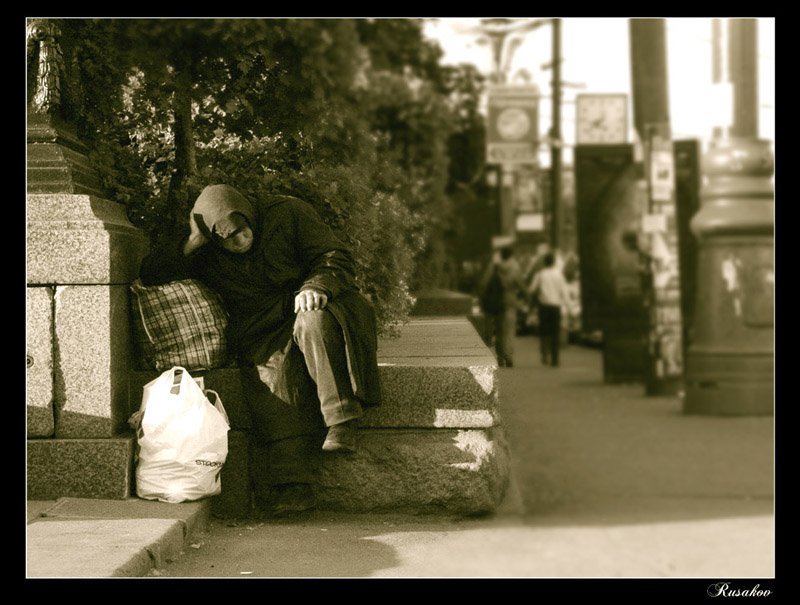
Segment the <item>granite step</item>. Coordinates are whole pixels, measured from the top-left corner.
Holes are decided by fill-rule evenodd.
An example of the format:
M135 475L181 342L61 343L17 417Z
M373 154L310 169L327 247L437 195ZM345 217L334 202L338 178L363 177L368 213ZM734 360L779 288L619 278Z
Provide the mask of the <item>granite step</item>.
M360 423L358 452L350 455L320 455L317 477L317 496L322 509L347 512L401 511L415 513L477 514L494 511L502 499L508 482L508 452L499 411L495 359L466 317L416 317L401 328L399 338L380 338L378 361L384 400L381 406L367 409ZM251 440L249 416L243 401L237 368L225 368L204 374L204 387L218 392L230 418L229 455L222 473L223 494L214 498L212 510L219 517L248 516L252 500L253 460L260 458L260 446ZM156 372L132 372L130 380L131 402L138 400L143 385L158 376Z
M383 396L383 405L367 409L359 424L363 428L489 428L499 423L498 403L495 380L496 366L494 357L482 342L469 322L461 318L424 319L415 319L403 327L399 338L386 338L379 341L378 366ZM238 368L222 368L203 373L204 388L218 392L229 418L233 430L247 430L251 429L249 413L244 403ZM143 386L158 376L158 371L132 371L129 376L129 394L132 414L139 408Z
M466 317L415 317L400 329L399 338L380 338L378 361L384 399L382 406L367 409L361 423L359 450L355 455L322 455L318 466L317 493L321 508L334 511L479 514L493 511L502 501L508 481L509 458L499 410L495 359ZM29 439L29 499L51 499L62 497L128 498L135 493L133 457L136 442L131 434L112 439ZM217 369L203 375L205 388L218 392L231 422L228 459L222 473L223 493L212 499L212 511L218 517L247 517L252 509L253 460L259 457L259 447L250 437L250 418L243 401L239 372L236 368ZM129 414L139 409L143 386L159 374L153 371L134 371L129 374ZM81 469L93 469L89 476L81 477Z

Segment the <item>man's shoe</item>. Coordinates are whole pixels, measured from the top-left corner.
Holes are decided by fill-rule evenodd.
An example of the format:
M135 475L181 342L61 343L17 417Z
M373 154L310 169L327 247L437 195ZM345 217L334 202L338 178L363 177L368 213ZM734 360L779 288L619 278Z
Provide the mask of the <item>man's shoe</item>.
M347 422L331 426L328 430L326 438L322 446L322 450L328 452L356 452L357 448L356 444L357 434L357 429L355 421L349 421Z
M301 513L312 509L316 507L316 501L310 484L304 483L292 483L276 486L277 492L272 509L272 514L277 517L283 517Z

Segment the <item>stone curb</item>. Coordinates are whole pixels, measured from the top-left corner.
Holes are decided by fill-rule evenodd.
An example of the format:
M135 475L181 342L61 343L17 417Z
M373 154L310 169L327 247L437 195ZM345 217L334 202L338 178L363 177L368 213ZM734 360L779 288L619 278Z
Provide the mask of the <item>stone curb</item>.
M29 502L27 534L27 578L40 578L143 577L155 568L163 567L169 559L176 557L207 524L210 518L210 500L177 504L170 504L139 499L117 500L99 500L79 498L62 498L55 502Z

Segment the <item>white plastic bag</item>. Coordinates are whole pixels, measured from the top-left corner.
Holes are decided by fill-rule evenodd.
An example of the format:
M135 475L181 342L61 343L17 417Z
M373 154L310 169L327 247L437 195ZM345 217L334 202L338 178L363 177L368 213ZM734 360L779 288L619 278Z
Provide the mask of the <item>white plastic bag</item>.
M139 450L136 471L136 491L139 498L174 503L196 500L219 494L221 490L220 473L227 457L229 420L217 393L213 391L204 391L183 367L174 367L144 386L137 436ZM210 402L208 395L213 394L214 405Z

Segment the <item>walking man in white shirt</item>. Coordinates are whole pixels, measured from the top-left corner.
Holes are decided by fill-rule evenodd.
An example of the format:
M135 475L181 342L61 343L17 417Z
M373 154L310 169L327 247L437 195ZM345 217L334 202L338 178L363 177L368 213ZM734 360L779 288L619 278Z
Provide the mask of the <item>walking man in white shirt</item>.
M538 299L540 340L540 347L542 363L546 365L551 365L555 367L559 365L559 355L561 312L562 307L568 303L568 289L566 281L561 270L555 266L555 256L552 252L548 252L543 259L544 267L535 276L531 284L530 292L533 297Z

